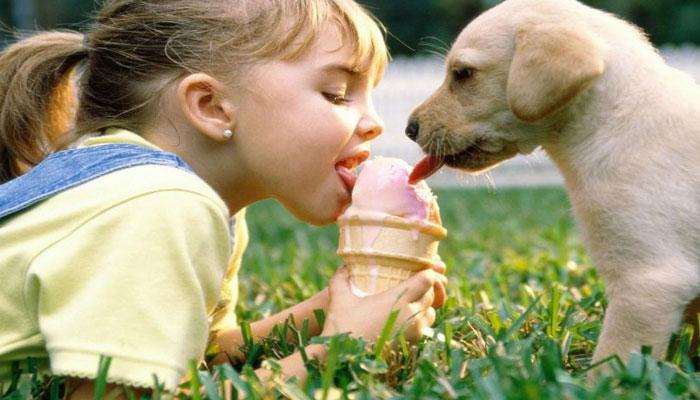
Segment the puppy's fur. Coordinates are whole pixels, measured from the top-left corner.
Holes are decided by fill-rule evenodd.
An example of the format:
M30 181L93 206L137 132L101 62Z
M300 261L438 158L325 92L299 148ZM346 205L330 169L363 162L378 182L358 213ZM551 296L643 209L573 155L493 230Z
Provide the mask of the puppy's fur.
M672 332L679 327L685 306L700 293L700 89L693 79L667 65L639 29L613 16L571 0L507 0L473 20L458 37L447 57L447 77L441 87L411 114L412 134L426 152L444 157L448 165L477 173L519 153L527 153L541 145L561 171L586 245L606 284L608 307L593 361L615 354L626 357L642 345L652 345L655 356L663 356Z

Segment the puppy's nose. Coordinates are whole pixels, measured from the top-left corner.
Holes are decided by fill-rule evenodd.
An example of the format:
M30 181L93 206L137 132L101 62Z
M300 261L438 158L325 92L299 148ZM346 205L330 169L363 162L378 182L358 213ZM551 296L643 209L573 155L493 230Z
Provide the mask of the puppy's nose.
M415 142L419 134L420 126L418 122L414 120L410 120L405 130L406 135L412 140Z

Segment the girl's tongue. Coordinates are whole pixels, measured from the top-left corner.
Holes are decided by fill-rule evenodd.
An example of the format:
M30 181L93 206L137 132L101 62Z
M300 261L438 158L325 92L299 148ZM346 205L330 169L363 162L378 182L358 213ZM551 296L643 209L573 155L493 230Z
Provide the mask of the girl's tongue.
M351 193L355 185L357 179L356 175L351 172L348 168L340 165L336 165L335 169L348 191Z

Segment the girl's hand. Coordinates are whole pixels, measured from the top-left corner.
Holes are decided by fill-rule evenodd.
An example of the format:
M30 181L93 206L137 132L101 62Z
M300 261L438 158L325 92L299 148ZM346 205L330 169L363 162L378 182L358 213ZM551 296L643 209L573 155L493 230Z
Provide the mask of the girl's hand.
M435 290L435 297L433 305L433 308L439 308L443 306L445 302L446 298L446 284L447 280L445 277L445 283ZM439 274L444 276L446 271L446 264L439 258L433 261L432 269Z
M416 341L421 335L423 328L431 326L435 319L435 308L444 305L447 278L437 271L444 271L437 264L435 268L421 271L399 285L386 291L365 297L358 297L352 293L347 267L340 267L329 284L330 301L322 334L324 336L347 332L354 336L359 336L371 342L376 341L392 310L400 310L394 329L405 329L405 338L410 341Z

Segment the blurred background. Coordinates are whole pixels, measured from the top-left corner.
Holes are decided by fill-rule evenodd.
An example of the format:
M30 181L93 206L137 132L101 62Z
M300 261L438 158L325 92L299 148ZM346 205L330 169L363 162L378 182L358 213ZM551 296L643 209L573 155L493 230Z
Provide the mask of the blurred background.
M375 93L375 104L386 125L385 133L374 144L375 155L402 157L413 164L421 158L421 151L403 135L406 120L412 109L435 90L444 78L441 54L445 53L463 26L484 10L498 4L500 0L359 0L384 23L388 30L388 43L393 59L382 82ZM700 0L583 0L586 4L614 13L642 27L669 63L700 80ZM97 0L0 0L0 21L3 25L0 42L4 44L11 42L17 31L26 32L38 29L84 29L101 2ZM488 174L476 177L444 171L432 178L432 185L465 186L560 185L562 179L543 153L538 151L527 157L520 156L503 164Z

